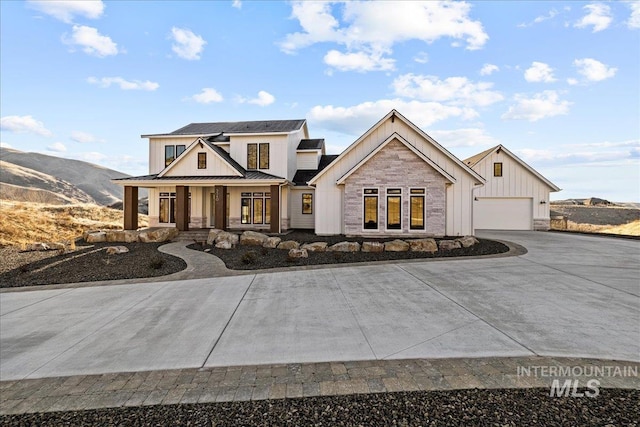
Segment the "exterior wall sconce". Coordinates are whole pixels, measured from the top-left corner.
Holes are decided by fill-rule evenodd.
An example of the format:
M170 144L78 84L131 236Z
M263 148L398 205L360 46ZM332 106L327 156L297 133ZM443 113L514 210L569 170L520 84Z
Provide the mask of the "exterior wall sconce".
M474 201L478 201L478 198L476 197L474 197Z
M541 202L540 200L540 204L546 204L546 201L542 200Z

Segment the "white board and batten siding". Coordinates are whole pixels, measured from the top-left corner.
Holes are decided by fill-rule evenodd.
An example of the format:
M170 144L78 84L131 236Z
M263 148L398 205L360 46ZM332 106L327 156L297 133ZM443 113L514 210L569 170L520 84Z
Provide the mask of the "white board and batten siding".
M297 151L296 155L297 169L302 170L317 170L320 158L320 150L306 150L304 151Z
M176 145L185 145L185 148L194 142L198 138L195 136L190 136L186 137L166 138L149 138L149 174L155 174L160 173L165 167L165 147L169 145L175 146Z
M344 233L343 208L343 188L335 183L346 173L395 132L406 140L419 151L456 179L456 183L447 187L446 196L446 234L452 236L473 234L471 213L472 204L472 189L476 183L475 178L466 170L397 116L394 120L388 118L379 124L363 139L340 158L336 160L316 182L316 205L320 207L316 214L316 233L327 235Z
M550 216L549 207L549 195L552 190L547 184L517 161L503 151L494 151L475 165L473 169L487 180L484 186L474 191L474 229L495 229L528 230L534 229L535 220L549 220ZM502 177L494 177L494 163L502 163ZM487 216L491 213L496 218L489 220Z
M290 222L291 228L298 229L314 229L315 225L315 214L317 205L315 195L315 190L309 186L302 189L294 188L290 189ZM312 194L312 207L311 214L306 214L302 213L302 194Z

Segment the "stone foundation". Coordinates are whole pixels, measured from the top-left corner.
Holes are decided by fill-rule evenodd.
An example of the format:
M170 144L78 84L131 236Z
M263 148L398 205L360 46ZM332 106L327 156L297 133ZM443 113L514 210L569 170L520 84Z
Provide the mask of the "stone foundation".
M533 222L533 227L535 231L548 231L550 228L550 219L534 219Z

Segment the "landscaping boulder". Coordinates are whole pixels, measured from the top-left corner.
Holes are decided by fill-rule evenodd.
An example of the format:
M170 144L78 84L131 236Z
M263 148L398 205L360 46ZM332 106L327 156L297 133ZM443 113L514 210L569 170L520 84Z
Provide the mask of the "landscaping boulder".
M392 241L384 243L384 250L388 252L404 252L409 250L410 246L410 244L402 240L397 239Z
M421 239L414 239L406 241L410 244L410 250L414 252L430 252L432 253L438 251L438 246L435 240L431 238L425 238Z
M326 251L328 244L327 242L315 242L311 243L306 243L301 246L301 249L304 249L310 252L322 252Z
M343 241L345 242L340 242L333 245L328 248L329 251L340 252L356 252L360 251L360 244L357 242L353 242Z
M139 233L134 230L106 230L106 242L124 242L128 243L133 242L137 242L139 239Z
M50 250L66 250L66 246L64 243L56 242L48 242L44 244L49 247Z
M26 245L25 251L46 251L51 249L49 245L46 243L41 242L37 242Z
M245 245L249 245L262 246L268 237L267 235L260 233L252 231L244 231L240 237L240 244Z
M438 243L439 250L444 251L449 251L453 249L457 249L462 247L459 241L453 240L440 240Z
M86 235L85 239L87 243L93 243L106 242L106 232L102 231L91 231L86 234Z
M280 242L277 246L278 249L289 250L293 249L297 249L301 246L300 245L299 243L295 241L290 240L288 241L284 241Z
M290 249L288 253L288 257L291 258L308 258L308 253L306 249Z
M215 242L218 235L218 234L222 232L222 230L218 229L210 229L209 232L207 240L207 244L209 245L213 245Z
M216 247L220 248L221 247L217 245L222 242L226 242L230 245L229 248L225 247L224 248L224 249L228 249L233 246L237 244L239 240L239 236L236 234L225 231L221 231L217 236L215 240L216 244Z
M106 251L107 255L114 255L121 254L129 252L129 249L125 246L111 246L106 248Z
M384 249L384 244L380 242L368 242L366 241L362 243L361 250L363 252L382 252Z
M465 248L470 247L478 243L479 243L478 239L473 236L465 236L463 237L455 239Z
M281 238L277 237L267 237L263 243L262 247L272 249L277 247L280 243L281 242Z
M219 240L215 245L216 248L221 249L230 249L233 247L232 243L228 240Z
M179 234L179 230L174 227L159 227L155 228L151 228L143 230L139 232L139 241L144 243L163 242L170 240L174 238Z

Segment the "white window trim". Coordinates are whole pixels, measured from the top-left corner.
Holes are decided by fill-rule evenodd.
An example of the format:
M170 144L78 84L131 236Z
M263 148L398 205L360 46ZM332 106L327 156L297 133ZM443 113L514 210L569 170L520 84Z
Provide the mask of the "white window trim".
M380 187L372 187L366 186L368 187L362 187L361 192L361 202L360 211L362 215L360 223L361 227L361 231L364 233L381 233L380 220ZM377 212L377 223L378 225L376 229L364 229L364 216L365 200L365 196L372 197L373 195L366 195L364 190L377 190L378 193L374 196L378 198L376 210Z

